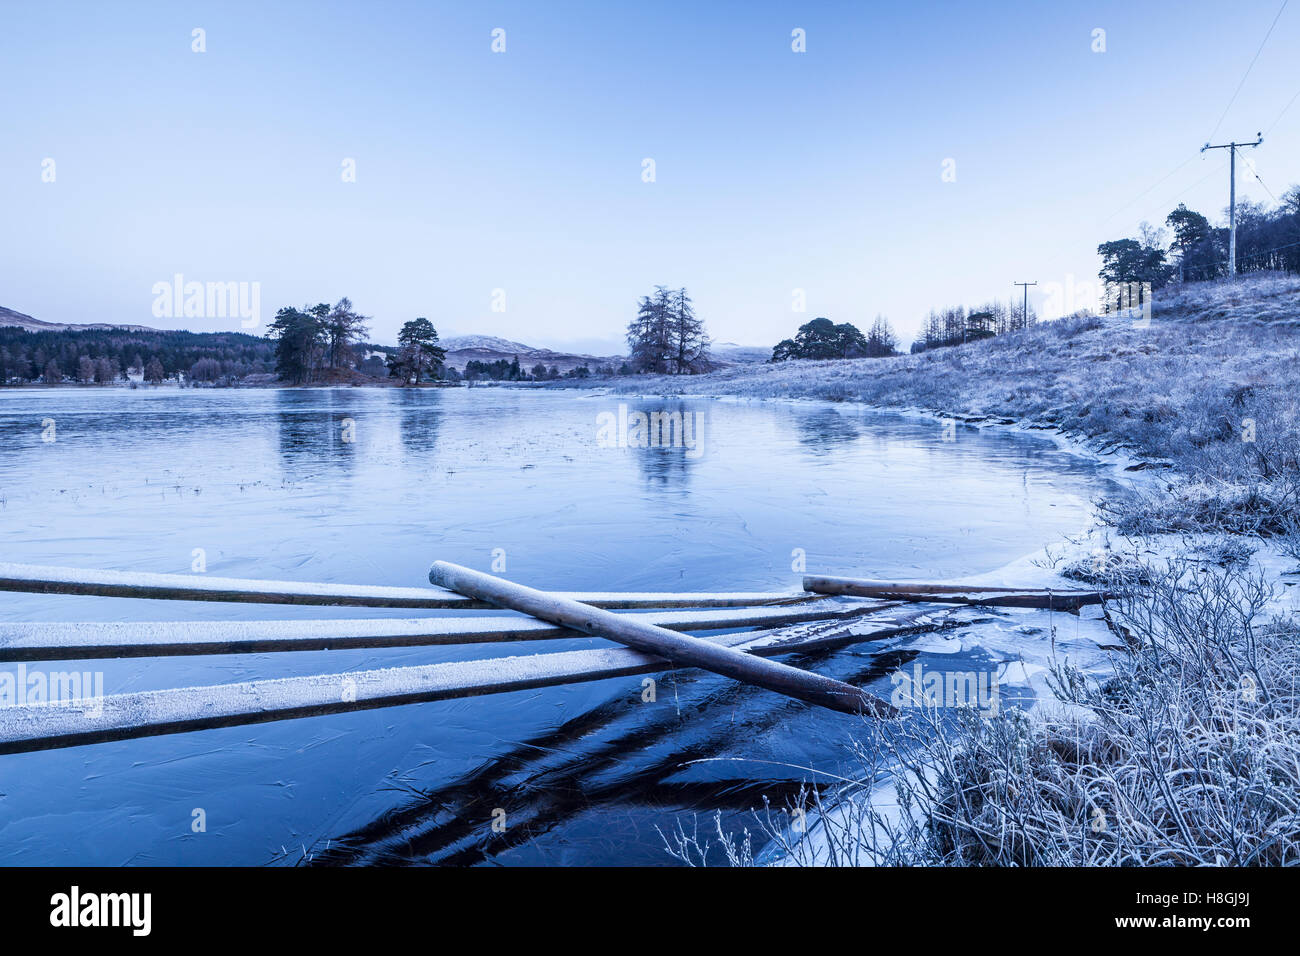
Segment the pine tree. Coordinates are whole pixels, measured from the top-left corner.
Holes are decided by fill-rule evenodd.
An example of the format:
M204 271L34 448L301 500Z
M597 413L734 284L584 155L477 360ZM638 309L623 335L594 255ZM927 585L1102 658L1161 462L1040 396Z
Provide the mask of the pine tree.
M665 286L657 286L653 296L643 296L639 304L637 316L629 325L627 335L630 362L637 371L658 374L663 374L669 371L671 339L671 317L670 294Z
M711 367L708 338L703 323L695 313L692 302L685 288L673 290L657 285L653 296L643 296L639 303L637 316L628 326L627 335L630 368L636 371L660 374L691 374L706 371Z
M342 297L324 319L324 334L327 345L327 361L330 369L351 364L355 357L352 350L352 346L362 341L368 332L367 322L369 317L360 314L354 310L350 299Z
M268 336L276 340L276 370L282 378L294 384L302 384L312 380L326 347L325 320L330 308L324 304L307 309L283 308L276 313L275 319L268 327Z
M447 353L438 343L438 333L428 318L420 317L404 324L398 336L399 352L389 359L390 376L401 377L404 384L412 381L418 386L422 373L434 374L441 368ZM467 373L471 370L467 364Z
M672 347L671 370L673 374L693 374L708 371L711 366L708 351L710 342L705 332L704 325L694 311L692 301L684 287L670 294L669 327Z
M869 357L883 357L897 354L898 344L898 338L888 320L878 315L874 321L866 337L866 346L864 354Z

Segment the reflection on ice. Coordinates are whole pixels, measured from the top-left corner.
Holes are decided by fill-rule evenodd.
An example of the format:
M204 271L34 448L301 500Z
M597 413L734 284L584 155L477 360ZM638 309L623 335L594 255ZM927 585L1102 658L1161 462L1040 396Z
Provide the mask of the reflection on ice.
M174 390L85 389L0 391L0 560L187 574L196 548L213 576L418 586L437 557L559 590L777 590L798 585L790 556L799 548L810 572L929 581L992 570L1083 526L1102 483L1093 466L1036 437L960 428L947 443L938 424L837 406L665 400L503 389ZM662 675L656 703L642 704L638 678L7 757L1 857L8 863L260 863L284 858L280 848L305 847L317 863L407 859L467 862L670 862L654 829L683 809L732 812L792 793L811 766L833 773L853 722L700 674ZM96 661L106 693L482 657L482 647L462 646ZM341 616L339 608L276 607L8 594L0 604L0 621L316 620ZM598 448L596 419L621 403L631 411L691 414L703 443L697 456L682 446ZM827 674L870 683L887 696L889 649L865 647L806 662ZM513 823L493 840L490 813L499 806ZM188 831L193 808L207 809L208 834ZM411 611L353 610L356 618L409 617ZM57 441L40 440L46 418L57 422ZM519 644L492 653L535 653L539 645Z

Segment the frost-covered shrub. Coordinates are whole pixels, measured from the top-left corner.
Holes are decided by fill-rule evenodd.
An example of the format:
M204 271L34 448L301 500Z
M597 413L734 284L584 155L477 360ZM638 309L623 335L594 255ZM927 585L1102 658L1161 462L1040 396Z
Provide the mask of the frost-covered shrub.
M1145 565L1130 556L1110 551L1103 552L1075 560L1064 565L1059 572L1062 577L1096 587L1100 590L1115 591L1140 584L1149 583L1149 576Z
M1279 273L1257 272L1218 282L1195 282L1165 287L1156 297L1153 306L1153 316L1157 319L1167 316L1204 322L1213 321L1295 322L1300 319L1296 306L1296 298L1300 291L1300 276Z
M1110 605L1111 616L1129 648L1117 655L1113 675L1095 679L1062 662L1053 671L1057 708L1029 713L1010 707L990 717L969 709L911 710L899 720L869 722L856 748L864 763L861 778L838 795L813 791L799 800L817 824L807 831L790 825L790 814L766 808L756 820L787 863L821 865L981 865L1014 866L1300 865L1300 706L1295 675L1300 665L1300 629L1295 620L1263 620L1262 613L1273 595L1261 577L1236 564L1220 570L1189 556L1150 571L1151 581ZM751 833L732 838L716 824L714 838L733 866L755 863ZM705 862L711 842L681 828L668 841L671 853L690 862Z
M1246 566L1257 549L1242 537L1223 535L1212 541L1201 544L1193 548L1193 552L1203 560L1222 567L1237 565Z
M1086 332L1105 327L1105 321L1100 317L1094 314L1084 312L1061 318L1053 325L1051 330L1063 338L1071 338Z
M1300 631L1294 621L1262 621L1261 612L1272 595L1261 579L1239 568L1207 571L1198 561L1171 561L1150 583L1111 607L1131 649L1117 657L1114 676L1098 681L1065 664L1056 667L1054 689L1068 709L1043 718L1010 708L992 718L962 710L955 721L917 711L893 726L883 722L863 750L886 755L895 766L889 808L859 795L853 810L830 815L831 838L841 849L858 842L857 856L873 863L940 865L1286 865L1300 863L1300 708L1294 674L1300 666ZM777 831L793 862L825 862L825 839L810 845L788 832ZM879 774L880 758L874 758L871 773Z
M1120 534L1131 536L1169 533L1217 531L1239 534L1268 536L1285 533L1293 516L1300 507L1300 474L1272 482L1237 484L1213 480L1179 482L1169 486L1166 493L1134 493L1101 502L1101 510Z

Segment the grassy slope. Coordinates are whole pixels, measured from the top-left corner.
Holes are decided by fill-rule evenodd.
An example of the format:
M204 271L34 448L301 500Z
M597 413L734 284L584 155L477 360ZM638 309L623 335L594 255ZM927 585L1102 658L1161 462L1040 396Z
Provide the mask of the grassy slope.
M1212 420L1229 414L1242 389L1267 389L1300 382L1300 279L1251 277L1229 287L1226 283L1200 284L1156 300L1150 328L1134 328L1132 322L1110 318L1071 318L963 346L892 358L744 365L693 378L640 377L615 386L628 391L661 391L685 394L824 399L923 408L943 414L987 415L1055 426L1071 435L1123 445L1150 457L1172 458L1216 428Z

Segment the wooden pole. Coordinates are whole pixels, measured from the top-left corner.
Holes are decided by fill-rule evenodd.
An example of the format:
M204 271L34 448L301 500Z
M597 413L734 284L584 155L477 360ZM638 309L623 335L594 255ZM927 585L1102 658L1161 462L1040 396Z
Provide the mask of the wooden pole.
M589 637L533 618L494 616L473 617L433 617L409 619L230 622L149 622L0 624L0 662L257 653L535 641ZM642 612L640 618L670 630L703 631L789 625L803 622L847 620L900 606L894 602L876 602L847 606L824 602L801 606L742 609L677 610Z
M730 648L683 635L598 608L440 560L430 567L429 582L471 597L625 645L661 657L674 664L699 667L722 675L841 712L883 715L893 713L893 708L880 698L852 685L770 660L753 657Z
M916 583L899 583L828 576L808 576L803 579L804 590L829 595L849 595L897 601L950 603L970 605L1075 610L1084 605L1100 604L1114 596L1106 592L1025 588L1014 588Z
M491 606L456 595L424 588L301 582L231 578L204 575L81 569L0 562L0 591L121 597L126 598L300 605L438 609L476 609ZM796 603L822 599L814 595L785 592L634 593L610 592L587 592L565 595L595 606L615 609L717 607L745 607Z
M0 754L20 753L393 706L504 693L662 671L668 661L623 647L601 647L567 652L369 670L161 690L132 692L87 699L74 706L39 703L0 707ZM847 626L826 631L809 624L763 632L731 633L710 638L706 641L762 657L835 648L959 625L944 614L916 609L892 616L885 626L869 629Z

